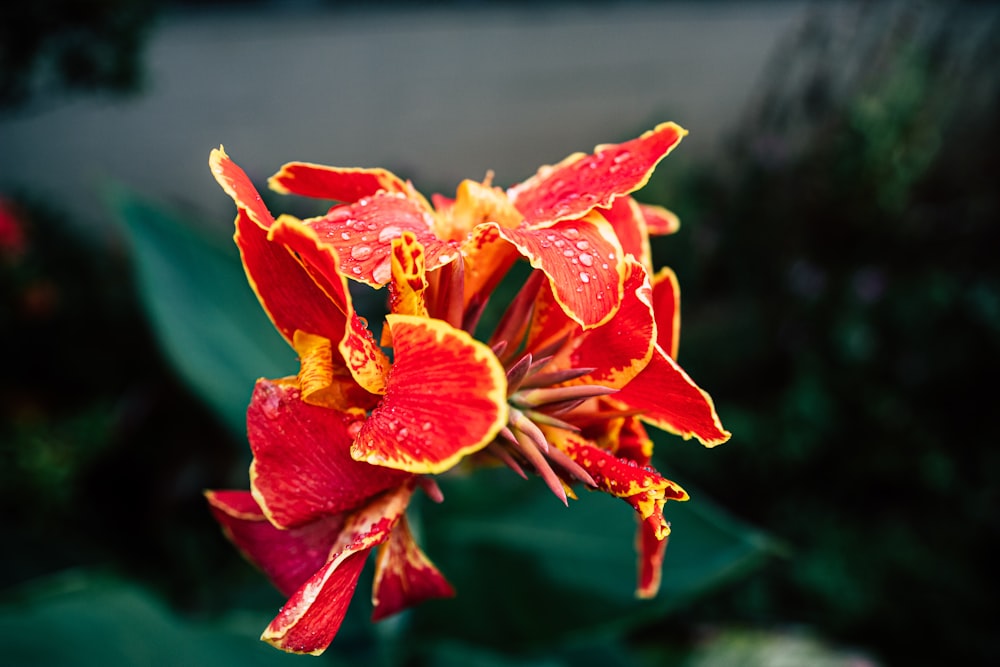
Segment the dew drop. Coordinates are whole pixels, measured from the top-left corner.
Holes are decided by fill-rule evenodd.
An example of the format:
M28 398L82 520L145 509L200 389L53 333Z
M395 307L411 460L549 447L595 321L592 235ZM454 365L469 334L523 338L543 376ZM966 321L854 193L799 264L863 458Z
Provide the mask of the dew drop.
M397 434L398 438L402 439L406 438L409 434L409 432L407 428L403 427L398 430Z
M581 282L585 284L590 282L590 277L588 273L584 272L580 272L579 274L579 278Z
M608 269L609 267L610 266L606 263L602 263L602 268L604 269Z
M630 159L631 155L630 155L629 151L622 151L612 159L615 164L620 164L626 160Z
M424 432L429 431L434 427L430 421L426 421L422 424L421 428Z
M362 260L371 256L373 251L371 247L362 245L353 246L350 252L352 258L356 260Z
M566 242L562 239L556 239L554 243L557 248L561 248L565 246Z
M585 266L589 267L593 265L593 260L592 256L586 253L581 253L579 256L579 262Z
M345 232L341 232L341 238L346 241L350 239L350 235L348 232L344 231Z
M577 248L578 249L582 251L585 250L589 249L589 243L585 240L580 240L575 244Z
M378 237L379 242L384 243L388 242L401 235L401 229L396 226L387 226L380 231Z
M568 249L563 251L563 255L566 257L573 257L575 254L574 250Z
M565 230L564 235L570 239L574 239L579 238L580 233L578 229L571 227Z
M375 281L380 284L383 284L388 282L391 276L391 260L389 257L385 257L375 268L372 272L372 276Z
M360 275L362 271L361 267L355 266L353 267L352 268L352 272L355 274Z

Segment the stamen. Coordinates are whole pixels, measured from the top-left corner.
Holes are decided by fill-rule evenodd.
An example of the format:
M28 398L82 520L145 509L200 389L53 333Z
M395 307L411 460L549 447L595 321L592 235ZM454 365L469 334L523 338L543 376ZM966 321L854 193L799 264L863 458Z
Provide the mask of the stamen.
M521 466L507 450L496 441L487 446L485 450L497 458L524 479L529 479ZM510 438L514 439L512 433ZM516 443L516 439L512 442Z
M532 367L532 358L529 352L507 370L508 396L509 396L519 389L522 383Z
M548 463L544 456L537 448L531 439L521 432L515 432L517 448L525 457L543 479L550 490L568 507L568 502L565 490L561 480Z
M551 403L569 400L586 399L607 395L617 392L617 389L610 388L599 385L573 385L575 386L541 388L518 392L511 397L511 402L521 407L539 407Z
M440 503L444 501L444 496L442 491L434 478L424 475L417 478L417 483L429 498L436 503Z
M582 431L579 427L559 419L550 414L532 410L526 410L524 414L529 417L532 421L576 433ZM584 401L580 401L578 404Z
M534 388L549 387L590 374L597 368L593 367L587 367L585 368L574 368L533 374L522 383L523 388Z
M511 431L516 435L520 432L527 436L533 441L541 452L548 453L550 447L544 435L538 427L531 420L518 410L511 408L510 410L509 423L511 427Z

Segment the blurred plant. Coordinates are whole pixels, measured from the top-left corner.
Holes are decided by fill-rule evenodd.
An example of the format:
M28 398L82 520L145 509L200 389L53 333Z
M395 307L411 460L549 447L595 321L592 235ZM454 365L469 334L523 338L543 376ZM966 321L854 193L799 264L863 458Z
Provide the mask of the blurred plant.
M42 100L49 100L62 93L105 91L120 94L137 92L142 82L142 49L147 30L153 17L155 0L41 0L6 2L0 5L0 112L25 109Z
M654 246L658 259L676 267L694 304L685 311L686 328L693 333L683 363L712 386L737 436L726 467L716 467L678 451L672 463L713 489L743 517L771 529L794 547L794 559L700 612L724 621L739 617L757 622L808 622L828 636L869 646L893 663L1000 659L1000 646L989 621L998 518L1000 463L990 436L994 378L1000 370L1000 271L995 255L1000 245L1000 165L995 148L1000 137L1000 31L993 7L876 4L818 12L776 57L754 108L736 134L725 167L667 185L651 184L690 221L675 244ZM765 479L781 493L761 494L755 480Z

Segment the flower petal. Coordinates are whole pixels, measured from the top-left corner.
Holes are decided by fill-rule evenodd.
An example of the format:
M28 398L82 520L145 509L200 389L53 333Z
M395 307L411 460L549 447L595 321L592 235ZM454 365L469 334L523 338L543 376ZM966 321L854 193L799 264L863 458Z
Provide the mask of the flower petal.
M639 521L636 539L636 546L638 566L638 582L635 594L639 599L650 599L657 594L661 583L663 562L669 538L669 533L660 539L661 525L656 516Z
M507 420L506 385L505 371L491 350L468 334L440 320L393 314L386 316L394 346L394 359L385 396L361 429L352 447L352 455L356 460L417 473L438 473L448 469L466 455L483 448L491 442Z
M680 366L657 345L649 364L628 384L608 400L642 412L641 417L645 422L688 439L693 436L706 446L711 447L721 444L729 439L730 433L723 429L710 396L696 385Z
M594 214L585 218L557 223L541 228L520 227L516 229L503 228L493 223L488 224L503 238L515 246L534 268L542 270L548 277L555 297L569 317L586 328L596 327L610 320L617 310L621 302L625 269L623 252L612 227L601 215Z
M244 171L232 161L221 146L211 152L209 163L214 176L222 188L234 201L239 209L245 211L249 219L262 228L268 228L273 221L273 217L264 204L258 192Z
M651 235L667 235L675 233L680 229L680 221L677 215L671 211L661 206L644 204L639 204L640 210L645 221L647 231Z
M673 123L663 123L635 139L616 145L600 145L591 156L580 153L571 155L557 165L542 167L534 176L508 190L508 195L530 225L581 217L596 207L607 208L618 197L629 194L645 185L657 163L674 148L687 132Z
M392 492L384 494L348 517L328 562L293 594L262 634L261 639L286 652L320 654L328 647L342 623L368 553L374 547L386 541L405 509L412 491L412 485L406 485Z
M603 325L584 332L569 356L569 367L580 368L595 368L593 372L572 382L578 384L595 384L617 389L623 387L645 367L653 353L656 328L653 317L652 292L645 270L634 260L629 259L627 265L622 304L612 320Z
M297 258L285 246L268 240L268 231L255 224L244 209L240 209L236 222L235 240L240 252L248 280L267 314L281 334L292 345L295 330L303 330L338 342L343 335L346 320L342 304L333 300L328 292L319 286Z
M245 491L207 491L206 496L213 515L222 526L228 537L250 561L260 568L283 594L289 595L301 586L324 565L344 523L344 515L331 515L289 530L279 529L269 522L250 493Z
M346 280L338 268L339 260L335 249L319 240L316 230L290 216L282 215L272 226L270 237L274 242L282 244L295 253L315 282L345 316L344 323L339 333L324 336L337 342L340 356L332 361L336 367L342 360L358 384L370 393L379 394L384 393L389 364L388 359L376 343L366 324L355 312ZM310 333L325 334L300 327ZM303 299L296 304L308 306ZM303 351L296 347L301 357Z
M307 404L302 401L299 388L262 379L256 385L247 414L248 437L254 457L250 472L252 492L261 509L276 526L284 528L299 526L322 517L354 509L373 496L408 479L405 474L354 460L349 453L353 438L349 430L356 428L356 419L342 412Z
M415 543L404 514L393 530L388 541L380 547L377 559L372 598L374 608L372 620L377 621L431 598L453 597L455 593L453 588Z
M401 237L392 241L392 281L390 285L390 310L394 313L427 317L427 311L424 294L428 286L425 271L425 260L423 247L411 232L405 230Z
M680 289L676 274L669 267L663 267L653 278L653 311L656 317L657 331L657 343L671 358L676 359L678 353L680 330Z
M426 269L430 271L459 257L459 249L456 243L439 239L434 232L435 220L429 208L419 201L400 194L380 193L332 209L324 216L304 221L316 231L321 242L335 248L340 259L340 270L346 277L379 288L391 280L391 243L405 231L411 231L426 251Z
M407 183L394 174L385 169L341 168L302 162L291 162L286 164L268 180L269 187L276 192L343 202L354 202L382 191L406 193L408 190Z
M652 272L652 260L649 236L640 206L631 196L617 198L609 208L600 209L600 213L612 225L626 255L631 254L650 272Z

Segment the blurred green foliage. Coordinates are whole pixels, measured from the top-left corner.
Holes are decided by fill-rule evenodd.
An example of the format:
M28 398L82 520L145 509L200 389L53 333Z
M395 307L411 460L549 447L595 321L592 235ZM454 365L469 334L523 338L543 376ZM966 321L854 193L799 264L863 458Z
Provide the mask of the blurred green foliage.
M1000 359L1000 159L1000 31L996 12L877 4L855 13L820 13L779 52L723 163L680 176L666 168L644 194L673 206L687 223L677 237L654 241L657 260L677 268L684 297L680 361L713 395L733 438L719 459L680 449L670 452L670 462L713 492L723 505L790 545L791 559L692 609L690 618L759 624L808 624L826 636L868 647L892 665L1000 661L1000 645L993 624L1000 468L992 421Z
M143 79L143 61L141 57L147 31L153 18L157 0L21 0L0 3L0 112L30 108L33 104L68 93L108 92L118 94L134 93L140 89Z

